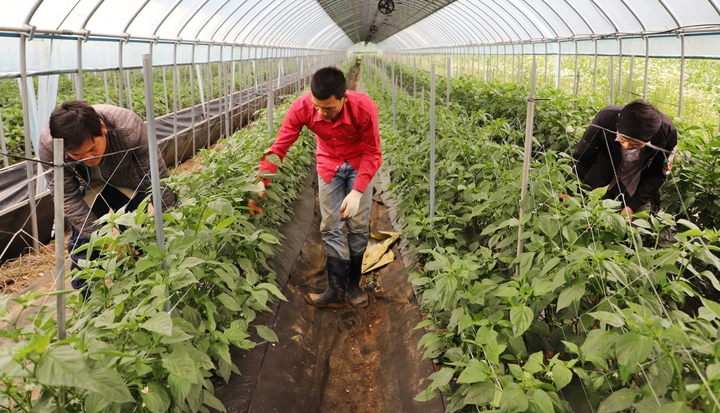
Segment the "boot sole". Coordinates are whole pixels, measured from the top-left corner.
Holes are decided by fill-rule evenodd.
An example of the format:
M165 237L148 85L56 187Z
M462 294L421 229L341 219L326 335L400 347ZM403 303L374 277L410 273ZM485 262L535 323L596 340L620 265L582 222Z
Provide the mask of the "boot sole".
M312 306L316 308L340 308L344 307L345 303L332 302L323 304L312 302L309 297L305 294L304 299L307 304Z
M355 308L364 308L368 306L369 305L369 301L367 301L365 302L360 304L356 304L351 302L351 305Z

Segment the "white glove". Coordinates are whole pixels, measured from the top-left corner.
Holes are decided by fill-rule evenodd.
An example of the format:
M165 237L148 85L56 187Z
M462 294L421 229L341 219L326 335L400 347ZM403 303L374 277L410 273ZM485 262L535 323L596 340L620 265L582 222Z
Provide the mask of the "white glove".
M340 212L342 213L341 220L344 221L349 219L356 215L359 209L360 200L364 193L353 189L344 199L341 205Z
M260 181L256 184L257 188L258 196L261 200L262 199L265 197L265 193L266 187L263 181Z

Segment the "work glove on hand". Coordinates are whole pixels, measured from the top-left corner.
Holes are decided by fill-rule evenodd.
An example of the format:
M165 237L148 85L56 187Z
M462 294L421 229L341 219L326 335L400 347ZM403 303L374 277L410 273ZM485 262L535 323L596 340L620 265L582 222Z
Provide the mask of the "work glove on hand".
M265 197L265 193L266 187L264 182L262 181L260 181L256 183L258 196L260 199L264 199Z
M363 194L362 192L353 189L344 199L341 205L340 212L342 213L341 220L344 221L349 219L356 215L359 209L360 200Z
M262 208L259 207L254 199L250 199L248 203L249 212L252 217L256 214L262 214L263 212ZM265 185L263 181L260 181L256 184L257 188L258 197L262 200L265 196Z

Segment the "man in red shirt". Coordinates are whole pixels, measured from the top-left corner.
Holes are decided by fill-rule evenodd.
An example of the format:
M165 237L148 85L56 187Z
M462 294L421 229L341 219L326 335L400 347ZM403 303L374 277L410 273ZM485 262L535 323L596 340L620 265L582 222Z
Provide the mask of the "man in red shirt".
M361 93L347 90L345 77L341 71L333 66L317 70L311 80L311 92L293 102L280 128L275 142L260 163L260 173L275 173L278 167L266 159L269 154L276 154L282 161L304 126L315 133L319 199L322 219L321 230L327 257L328 289L322 294L308 294L304 297L307 303L319 308L344 306L347 296L354 307L364 307L368 305L368 296L359 286L361 275L362 258L367 246L369 217L372 200L372 180L382 162L380 143L377 107L369 97ZM257 183L261 199L269 179ZM348 230L348 236L344 236L344 225Z

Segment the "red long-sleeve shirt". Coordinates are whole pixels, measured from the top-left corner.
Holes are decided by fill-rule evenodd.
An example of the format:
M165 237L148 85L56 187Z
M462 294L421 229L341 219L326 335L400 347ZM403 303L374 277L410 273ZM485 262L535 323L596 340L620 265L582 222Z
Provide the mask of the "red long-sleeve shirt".
M378 109L369 97L361 93L347 90L348 97L338 119L334 122L322 118L312 104L312 95L308 93L294 101L289 110L277 135L276 140L266 155L273 153L279 156L281 162L300 134L303 126L315 133L316 143L317 173L328 184L342 164L347 161L358 173L353 189L364 192L382 163L378 119ZM260 172L275 173L278 167L264 158L260 164Z

